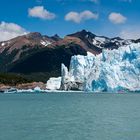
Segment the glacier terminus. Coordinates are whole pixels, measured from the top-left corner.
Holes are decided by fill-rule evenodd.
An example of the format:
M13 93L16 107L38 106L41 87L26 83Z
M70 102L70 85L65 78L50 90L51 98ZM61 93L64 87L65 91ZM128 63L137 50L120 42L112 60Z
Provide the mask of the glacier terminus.
M89 52L87 52L87 56L78 55L72 56L70 64L69 69L63 64L62 63L61 70L61 79L59 76L58 80L51 78L48 83L56 83L53 87L54 90L54 87L60 88L58 89L67 91L71 90L74 90L100 92L115 92L140 91L140 43L131 43L131 44L119 47L118 49L108 50L110 49L104 49L101 54L97 55L95 55Z

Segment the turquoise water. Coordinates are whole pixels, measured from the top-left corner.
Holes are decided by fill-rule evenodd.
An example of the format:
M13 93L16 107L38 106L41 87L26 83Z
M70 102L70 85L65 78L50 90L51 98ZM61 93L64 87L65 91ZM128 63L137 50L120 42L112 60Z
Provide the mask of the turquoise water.
M140 94L18 94L0 94L0 140L140 140Z

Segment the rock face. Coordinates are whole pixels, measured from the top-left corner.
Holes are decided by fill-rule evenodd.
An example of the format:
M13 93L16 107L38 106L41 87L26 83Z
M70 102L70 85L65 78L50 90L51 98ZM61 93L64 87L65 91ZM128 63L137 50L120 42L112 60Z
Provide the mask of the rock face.
M101 53L103 49L110 49L110 50L119 48L120 46L129 44L135 41L133 40L125 40L118 37L114 38L110 38L103 36L98 36L88 31L84 30L83 30L79 32L77 32L73 34L68 35L68 37L69 37L74 40L78 39L81 41L74 41L78 43L80 42L81 47L82 46L84 45L84 47L87 51L92 53L95 54L99 54Z
M31 82L33 83L28 83L18 84L14 86L10 85L8 85L0 84L0 93L3 92L5 92L11 89L13 89L17 90L21 92L21 91L24 92L24 91L27 92L25 91L34 92L44 90L46 90L46 85L44 83L40 82Z
M10 86L2 84L0 84L0 91L5 91L7 89L12 88Z
M89 52L87 56L76 55L78 56L74 56L71 58L70 69L68 73L67 70L62 64L62 83L61 88L62 86L64 90L69 90L69 85L71 90L74 87L76 82L79 82L81 86L77 88L80 90L99 92L104 92L102 91L111 92L134 91L140 91L140 43L133 43L130 45L119 47L118 50L105 50L100 54L96 56L90 53Z
M15 86L15 88L21 90L25 90L32 89L32 90L36 88L37 87L38 87L43 90L47 89L46 88L45 84L41 82L33 82L31 83L19 84Z

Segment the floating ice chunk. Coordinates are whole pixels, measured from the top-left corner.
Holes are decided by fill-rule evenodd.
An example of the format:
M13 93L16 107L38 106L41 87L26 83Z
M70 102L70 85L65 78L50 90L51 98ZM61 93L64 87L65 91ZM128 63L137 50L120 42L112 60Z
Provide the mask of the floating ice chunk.
M51 78L47 81L46 85L46 89L51 90L59 90L61 85L61 77L55 78L53 78L55 77Z
M41 92L42 91L40 87L38 87L38 86L34 88L34 92Z

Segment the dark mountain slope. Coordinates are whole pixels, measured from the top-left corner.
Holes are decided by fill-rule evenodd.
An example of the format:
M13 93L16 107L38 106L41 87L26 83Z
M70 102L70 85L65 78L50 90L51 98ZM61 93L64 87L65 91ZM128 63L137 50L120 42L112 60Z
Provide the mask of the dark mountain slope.
M79 46L78 45L70 44L72 45L65 47L67 46L55 46L57 47L53 49L49 48L46 48L41 50L37 52L32 55L31 55L25 59L17 62L13 64L13 65L11 69L9 69L9 72L20 73L29 75L30 74L34 74L36 75L38 73L45 73L47 74L43 76L48 79L51 76L58 76L60 75L61 63L63 63L68 67L69 67L71 56L79 54L84 55L88 54L86 52L86 51Z

